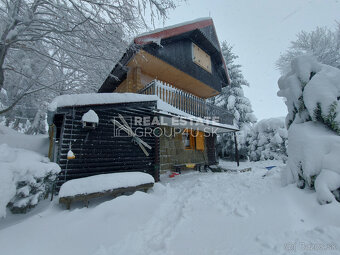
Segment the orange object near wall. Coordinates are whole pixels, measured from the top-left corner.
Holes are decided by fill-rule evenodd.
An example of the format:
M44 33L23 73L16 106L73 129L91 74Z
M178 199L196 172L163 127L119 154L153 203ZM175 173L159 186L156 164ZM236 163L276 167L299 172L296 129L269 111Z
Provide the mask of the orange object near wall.
M205 144L204 143L205 138L204 136L204 132L198 131L197 130L198 134L196 134L196 150L203 151L204 151Z

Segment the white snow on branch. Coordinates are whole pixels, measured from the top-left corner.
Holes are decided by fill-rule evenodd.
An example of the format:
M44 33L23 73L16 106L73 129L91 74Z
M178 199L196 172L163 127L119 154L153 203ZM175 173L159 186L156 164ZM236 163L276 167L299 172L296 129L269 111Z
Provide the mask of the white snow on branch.
M323 169L316 179L315 182L315 187L317 194L317 198L320 204L324 204L333 202L335 200L334 196L331 192L337 190L340 186L340 175L335 172L331 171L332 170Z
M340 106L339 102L340 96L340 70L330 66L319 63L313 58L309 56L301 56L292 61L291 72L280 78L278 95L287 99L286 104L289 112L286 121L288 125L288 163L286 171L282 172L282 178L283 184L296 182L301 189L306 185L316 190L319 203L323 204L332 202L334 199L332 192L340 188L340 162L339 158L340 150Z

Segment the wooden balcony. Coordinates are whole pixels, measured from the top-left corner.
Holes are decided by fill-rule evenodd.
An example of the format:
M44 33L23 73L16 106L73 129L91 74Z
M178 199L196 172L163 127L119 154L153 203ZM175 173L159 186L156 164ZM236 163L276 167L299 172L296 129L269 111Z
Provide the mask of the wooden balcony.
M212 120L225 124L233 125L233 115L226 111L226 109L219 107L207 102L206 100L184 91L164 82L156 80L154 80L146 85L143 89L138 92L141 94L156 95L162 100L178 109L194 116Z

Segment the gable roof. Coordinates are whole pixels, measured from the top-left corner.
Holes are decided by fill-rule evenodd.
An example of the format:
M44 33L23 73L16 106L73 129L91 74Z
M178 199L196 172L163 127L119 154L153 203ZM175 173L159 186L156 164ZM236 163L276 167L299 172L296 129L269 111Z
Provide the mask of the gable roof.
M134 39L134 43L138 44L139 45L143 45L152 42L152 39L163 39L171 37L191 31L196 29L200 29L209 26L213 26L213 22L211 18L199 18L201 19L196 19L191 21L180 23L175 25L153 30L145 33L141 34Z
M201 18L190 21L159 29L154 30L141 34L134 39L133 42L124 54L120 61L117 63L112 71L101 87L98 92L111 92L126 78L127 72L126 64L128 63L139 50L153 43L160 44L163 39L163 41L182 36L187 36L194 33L196 37L199 36L204 37L215 50L218 54L224 70L224 76L227 81L227 84L230 84L230 79L227 68L221 49L218 39L213 21L211 18ZM113 87L109 85L113 83Z

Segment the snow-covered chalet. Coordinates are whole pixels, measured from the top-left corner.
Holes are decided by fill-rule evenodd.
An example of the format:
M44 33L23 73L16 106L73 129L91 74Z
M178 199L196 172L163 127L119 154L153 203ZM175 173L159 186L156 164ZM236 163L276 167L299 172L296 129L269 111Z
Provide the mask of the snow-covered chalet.
M51 140L50 157L62 167L60 182L75 178L105 173L132 171L141 171L150 173L158 181L160 172L194 168L198 169L208 165L216 164L216 136L221 133L238 131L233 125L233 116L224 109L209 103L209 99L219 94L224 86L228 86L230 81L212 18L204 18L145 33L135 38L120 60L115 66L96 94L58 96L49 106L49 119Z

